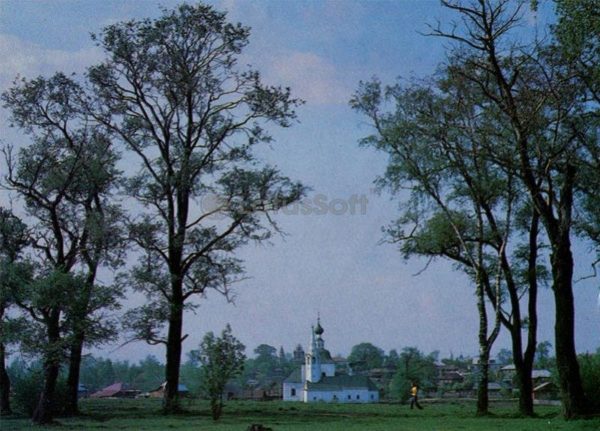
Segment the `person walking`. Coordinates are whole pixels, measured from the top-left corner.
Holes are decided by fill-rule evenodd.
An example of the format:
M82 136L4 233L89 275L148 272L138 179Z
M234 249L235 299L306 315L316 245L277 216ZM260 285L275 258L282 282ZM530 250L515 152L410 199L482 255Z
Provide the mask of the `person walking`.
M416 382L412 382L411 391L410 389L411 394L410 405L410 409L414 409L415 404L418 409L423 409L423 407L419 404L418 399L418 385Z

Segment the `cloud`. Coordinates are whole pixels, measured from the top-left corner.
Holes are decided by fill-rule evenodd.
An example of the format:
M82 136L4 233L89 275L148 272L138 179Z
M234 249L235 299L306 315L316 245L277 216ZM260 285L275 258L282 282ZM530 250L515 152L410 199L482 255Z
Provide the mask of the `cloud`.
M310 52L293 52L273 59L266 72L268 78L278 84L291 87L294 95L299 97L314 105L341 104L347 105L351 92L344 84L334 65L326 59Z
M17 75L30 78L40 75L50 75L57 71L62 71L66 73L82 73L86 67L98 62L102 57L101 50L95 46L75 51L69 51L44 48L11 35L0 34L0 56L3 60L3 65L0 71L0 90L5 90L11 85Z

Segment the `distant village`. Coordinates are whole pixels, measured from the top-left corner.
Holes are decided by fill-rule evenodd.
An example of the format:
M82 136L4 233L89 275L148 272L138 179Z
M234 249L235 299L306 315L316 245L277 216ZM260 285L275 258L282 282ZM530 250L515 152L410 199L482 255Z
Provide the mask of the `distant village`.
M226 385L223 397L229 400L277 400L303 402L366 403L407 401L411 382L418 381L421 398L430 399L475 398L479 365L477 359L462 356L439 359L436 353L425 355L415 348L403 348L400 353L393 349L387 354L370 343L362 343L354 347L348 357L334 356L326 349L324 337L325 330L319 319L310 329L310 343L305 348L299 343L291 354L264 343L254 350L255 358L247 359L244 372ZM129 365L98 359L97 366L106 370L109 362L113 365L114 379L121 377L122 381L113 381L99 388L100 381L109 377L110 373L103 377L89 372L95 367L83 366L80 396L94 398L160 398L164 396L165 383L158 380L163 375L162 366L155 358L143 361L138 365ZM509 362L510 352L505 351L490 361L490 381L488 389L490 399L516 398L515 367ZM534 401L538 404L558 404L558 389L550 369L554 366L552 358L542 354L535 363L538 367L532 372ZM179 396L193 398L202 396L197 370L199 364L189 361L183 364Z

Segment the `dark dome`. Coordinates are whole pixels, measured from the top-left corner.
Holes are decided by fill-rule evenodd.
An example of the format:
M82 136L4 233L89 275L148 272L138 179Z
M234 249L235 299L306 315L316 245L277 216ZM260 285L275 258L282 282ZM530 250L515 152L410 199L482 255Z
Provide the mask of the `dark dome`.
M320 336L321 335L324 333L324 330L320 324L320 319L318 319L317 326L315 327L314 332L315 334Z

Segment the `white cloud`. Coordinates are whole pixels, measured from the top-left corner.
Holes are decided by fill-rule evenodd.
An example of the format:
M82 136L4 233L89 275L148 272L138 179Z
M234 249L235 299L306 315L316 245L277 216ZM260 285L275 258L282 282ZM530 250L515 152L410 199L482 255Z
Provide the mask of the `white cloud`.
M40 75L50 75L57 71L62 71L66 73L82 73L86 67L98 62L102 57L100 49L94 46L76 51L69 51L43 48L38 45L30 43L11 35L0 34L0 57L3 63L0 72L0 90L4 90L9 87L17 75L30 78Z
M278 84L291 87L294 95L306 100L310 104L322 105L329 104L347 104L352 91L346 87L334 65L326 59L310 52L294 52L289 54L280 56L273 60L267 69L266 74L270 81L274 81Z

